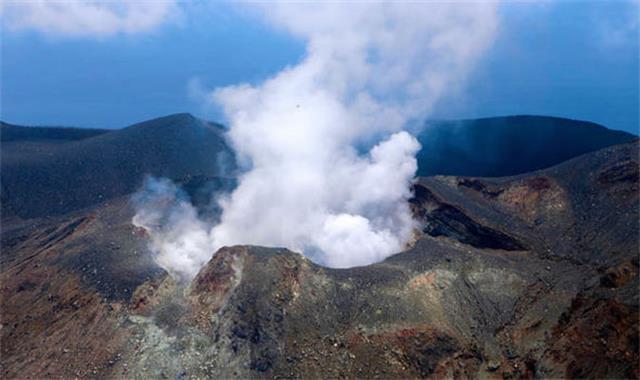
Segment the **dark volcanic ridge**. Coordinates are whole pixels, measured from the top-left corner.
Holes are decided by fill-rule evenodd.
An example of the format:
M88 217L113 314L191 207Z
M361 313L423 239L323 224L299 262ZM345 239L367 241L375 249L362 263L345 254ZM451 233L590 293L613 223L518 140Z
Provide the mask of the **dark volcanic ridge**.
M462 120L438 120L428 121L417 136L423 147L418 154L419 167L418 176L447 175L489 177L509 176L546 168L586 153L598 150L609 146L632 141L638 137L627 132L611 130L599 124L583 121L555 117L521 115Z
M14 217L25 219L62 214L99 204L118 197L130 195L140 188L146 176L166 177L185 185L192 181L204 184L212 181L218 184L228 182L235 176L235 162L234 155L225 140L223 126L203 121L188 114L177 114L136 124L120 130L102 131L79 138L75 135L70 137L67 129L56 129L62 136L53 143L51 138L42 141L38 139L46 128L14 127L2 127L3 137L5 128L9 128L8 141L2 140L1 170L3 218ZM14 132L16 128L20 128L20 133Z
M0 123L1 155L0 170L2 218L25 219L64 214L103 203L115 198L130 195L141 187L145 176L166 177L184 186L197 203L206 204L210 201L199 189L233 187L237 169L233 152L224 137L224 128L218 124L198 119L189 114L176 114L143 122L118 130L102 130L44 127L24 127ZM613 131L589 122L539 116L514 116L472 120L428 122L417 136L423 147L418 156L418 175L506 176L549 167L576 156L612 145L631 141L636 137L625 132Z
M603 148L540 171L508 177L492 178L445 176L421 177L415 184L411 208L422 227L414 246L375 265L349 269L328 269L285 249L245 246L222 248L189 285L179 285L153 262L145 251L146 232L131 225L131 212L126 188L109 194L108 201L83 203L84 208L48 209L45 219L6 219L2 227L0 341L0 375L4 378L98 377L103 378L421 378L425 377L488 378L638 378L639 245L639 145L635 142ZM109 138L116 146L147 137L145 124L72 142L52 155L107 153L99 141ZM184 128L157 120L165 129L154 127L154 145L183 139ZM154 165L143 161L176 152L141 142L135 165ZM196 123L216 143L219 129ZM3 210L16 202L3 186ZM85 182L111 169L84 172ZM167 161L156 170L174 170ZM110 165L125 165L113 157Z

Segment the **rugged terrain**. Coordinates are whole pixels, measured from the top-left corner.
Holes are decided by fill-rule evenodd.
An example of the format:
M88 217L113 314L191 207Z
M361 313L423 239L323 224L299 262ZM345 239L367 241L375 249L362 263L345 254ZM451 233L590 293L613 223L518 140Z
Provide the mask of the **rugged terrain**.
M221 378L314 378L521 377L636 378L640 377L638 346L639 150L637 141L597 150L546 169L511 177L492 178L444 176L422 177L416 181L411 207L422 228L408 249L376 265L341 270L320 267L299 254L280 248L238 246L221 249L191 283L177 283L154 263L145 250L145 231L130 225L132 212L126 191L109 193L109 199L31 217L16 209L2 218L0 374L3 378L50 378L54 377ZM9 199L3 188L3 214ZM79 140L105 138L111 132Z

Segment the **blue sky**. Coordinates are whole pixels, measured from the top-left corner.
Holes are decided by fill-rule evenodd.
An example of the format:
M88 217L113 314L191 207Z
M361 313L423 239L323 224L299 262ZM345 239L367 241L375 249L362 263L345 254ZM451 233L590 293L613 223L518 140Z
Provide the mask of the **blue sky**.
M304 56L304 43L261 22L255 17L230 6L219 4L213 7L193 7L178 20L141 33L118 33L111 35L62 35L32 28L8 28L3 18L1 84L1 119L12 123L31 125L60 125L111 128L119 128L138 121L177 112L188 112L214 120L221 117L192 94L193 83L209 88L243 82L256 83L297 62ZM463 118L515 114L535 114L559 116L594 121L612 128L638 133L638 45L638 3L622 1L614 2L548 2L538 3L508 3L502 6L500 28L494 46L485 53L462 89L451 93L439 102L433 118Z

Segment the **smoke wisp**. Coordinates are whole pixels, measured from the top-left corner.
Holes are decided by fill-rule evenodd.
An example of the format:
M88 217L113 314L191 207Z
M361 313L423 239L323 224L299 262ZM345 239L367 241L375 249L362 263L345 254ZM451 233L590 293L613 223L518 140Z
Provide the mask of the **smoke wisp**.
M149 248L152 253L157 264L166 270L175 278L181 280L190 280L210 258L212 253L212 246L207 223L200 219L187 194L177 186L169 179L149 177L145 181L141 190L133 196L133 203L137 211L131 224L147 231L149 236Z
M196 265L209 259L213 251L225 245L250 244L287 247L303 253L319 263L333 267L348 267L373 263L401 250L412 235L414 225L407 201L410 196L410 185L417 168L415 155L421 146L414 137L402 130L408 121L426 117L445 92L460 85L481 54L492 42L497 22L496 3L332 3L281 3L251 6L267 21L306 41L306 56L299 64L287 68L258 86L244 84L216 89L209 97L225 111L230 127L229 138L245 170L236 189L219 201L222 211L220 223L202 233L202 227L178 200L168 213L176 228L153 244L163 262L169 256L206 257L188 261ZM188 242L176 232L187 232L184 226L193 224L198 232L190 231L192 241ZM200 253L186 252L186 248L206 250ZM184 269L183 260L174 259Z

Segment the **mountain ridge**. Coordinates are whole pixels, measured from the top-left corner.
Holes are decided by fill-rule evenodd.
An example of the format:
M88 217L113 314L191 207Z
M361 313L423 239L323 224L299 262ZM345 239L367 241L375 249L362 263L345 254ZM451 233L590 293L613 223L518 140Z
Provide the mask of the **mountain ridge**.
M633 141L638 136L622 131L614 131L596 123L555 117L524 115L428 122L416 135L423 146L417 156L419 163L418 176L443 175L453 175L495 177L515 175L549 167L571 158L609 146Z
M147 175L166 177L178 181L187 182L193 178L226 178L234 176L235 166L234 154L227 144L221 125L209 123L184 114L178 114L138 123L122 129L99 134L82 139L74 139L54 144L30 141L2 141L2 186L3 218L7 214L25 218L64 213L81 208L94 205L112 198L133 193L139 188Z
M162 176L183 184L197 193L199 185L207 186L210 181L220 184L219 177L228 183L227 188L234 185L229 179L238 174L234 155L225 135L225 126L202 120L188 113L178 113L136 123L122 129L104 130L46 127L21 127L4 123L0 128L2 138L1 169L3 217L12 216L27 218L65 212L94 205L114 197L130 194L140 187L145 175ZM564 119L535 116L513 116L456 121L442 121L422 130L417 136L424 148L418 153L418 176L441 174L450 175L494 176L511 175L550 166L584 153L617 143L628 141L636 137L627 133L611 131L592 123ZM545 141L554 141L551 131L565 126L570 125L571 133L564 133L561 141L544 148ZM520 126L522 120L527 121L524 135L507 136ZM542 135L536 134L535 128L546 130ZM26 181L23 176L29 176L32 180Z

